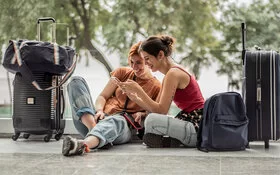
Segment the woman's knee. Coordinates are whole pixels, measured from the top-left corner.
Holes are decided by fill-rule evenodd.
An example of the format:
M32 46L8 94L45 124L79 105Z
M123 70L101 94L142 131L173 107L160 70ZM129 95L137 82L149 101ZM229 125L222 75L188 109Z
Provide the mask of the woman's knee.
M73 89L77 88L77 87L81 86L81 80L83 83L84 79L82 77L78 76L75 76L71 78L70 81L67 86L67 90L70 91Z
M165 115L153 113L150 113L145 120L145 124L144 122L145 128L145 133L152 133L160 135L165 135L167 133L168 127L168 123L169 117Z
M152 113L150 114L149 114L145 120L144 124L145 128L145 133L146 131L148 132L154 130L162 130L163 128L167 128L168 126L168 119L169 117L165 115L162 114Z
M158 121L158 115L154 113L150 113L146 118L144 122L145 129L146 128L152 126L154 126Z

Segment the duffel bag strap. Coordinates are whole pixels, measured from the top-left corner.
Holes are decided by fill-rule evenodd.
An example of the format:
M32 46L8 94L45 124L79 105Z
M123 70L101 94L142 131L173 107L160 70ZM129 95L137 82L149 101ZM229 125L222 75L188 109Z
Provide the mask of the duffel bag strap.
M74 71L76 66L77 58L77 53L76 56L75 55L73 63L69 70L69 72L68 72L64 75L62 79L58 84L59 85L53 86L51 86L47 88L41 88L40 86L34 78L34 81L31 81L32 85L38 90L42 91L45 90L49 90L57 88L61 86L70 78ZM33 76L32 72L30 71L32 75L24 74L29 76L26 77L28 78L30 78L28 77ZM24 65L26 65L25 63ZM24 78L24 75L23 76Z
M19 48L18 44L19 43L13 40L10 41L14 44L13 45L15 53L13 59L11 61L12 64L15 64L16 61L20 67L22 65L22 61Z

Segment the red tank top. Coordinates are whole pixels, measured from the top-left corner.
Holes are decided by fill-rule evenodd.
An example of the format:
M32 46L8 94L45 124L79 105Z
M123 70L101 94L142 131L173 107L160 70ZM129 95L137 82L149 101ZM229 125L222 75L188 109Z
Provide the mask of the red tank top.
M190 81L187 87L183 89L176 89L175 95L173 100L177 107L184 111L189 113L193 111L194 110L203 108L205 100L204 99L202 95L201 91L197 82L194 76L191 76L188 72L181 68L176 66L175 66L172 68L177 68L187 73L190 77Z

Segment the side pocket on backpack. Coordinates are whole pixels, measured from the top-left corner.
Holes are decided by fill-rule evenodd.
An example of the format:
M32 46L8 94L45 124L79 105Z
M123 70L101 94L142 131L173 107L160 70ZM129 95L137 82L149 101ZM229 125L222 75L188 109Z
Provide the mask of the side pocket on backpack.
M248 125L248 121L246 117L240 117L229 115L218 115L220 116L216 116L215 120L213 122L211 138L212 143L211 144L213 148L224 150L244 150L246 147L247 143ZM240 118L244 118L244 120L237 120Z

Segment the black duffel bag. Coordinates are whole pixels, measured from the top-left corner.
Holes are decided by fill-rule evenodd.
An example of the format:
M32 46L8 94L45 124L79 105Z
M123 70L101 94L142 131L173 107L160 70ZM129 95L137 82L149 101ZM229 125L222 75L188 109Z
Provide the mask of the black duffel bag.
M39 71L51 73L59 75L63 75L68 72L73 63L73 59L75 55L75 50L68 46L60 46L56 44L48 42L37 41L23 40L19 40L18 42L10 40L8 48L7 47L6 52L5 51L3 65L9 72L13 73L20 72L20 67L22 63L19 62L24 62L32 72L35 71ZM17 51L19 51L19 55L17 55Z
M54 75L64 76L63 84L73 72L76 65L75 56L76 54L74 49L68 46L59 46L58 44L54 43L38 41L26 40L20 40L18 41L10 40L9 45L4 55L3 65L9 72L13 73L17 73L17 72L21 73L24 78L29 82L33 84L39 90L48 90L56 87L52 87L45 89L41 89L37 83L33 75L33 72L43 72L50 73Z

